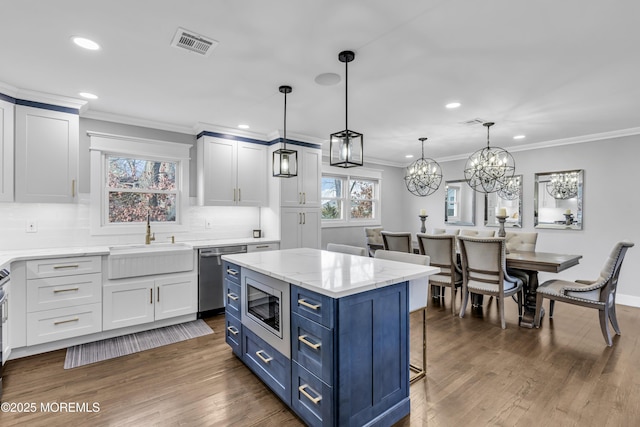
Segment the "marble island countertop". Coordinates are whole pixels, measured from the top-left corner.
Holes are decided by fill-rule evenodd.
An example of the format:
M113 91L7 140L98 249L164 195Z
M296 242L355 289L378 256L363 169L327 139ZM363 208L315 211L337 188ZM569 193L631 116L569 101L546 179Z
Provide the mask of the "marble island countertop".
M335 298L351 295L401 282L428 276L439 272L440 268L331 252L306 248L227 255L223 255L223 259L234 263L240 266L313 291Z

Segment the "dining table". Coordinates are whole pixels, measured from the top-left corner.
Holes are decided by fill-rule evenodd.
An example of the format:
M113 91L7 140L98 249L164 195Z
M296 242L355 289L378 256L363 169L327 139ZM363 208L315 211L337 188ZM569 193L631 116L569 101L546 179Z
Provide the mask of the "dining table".
M525 271L528 277L528 282L524 289L523 314L522 318L520 322L520 326L530 328L535 327L534 321L536 306L536 290L539 284L538 277L538 272L545 272L558 273L578 264L583 255L527 251L509 251L506 255L506 267ZM544 310L542 310L541 317L544 316Z

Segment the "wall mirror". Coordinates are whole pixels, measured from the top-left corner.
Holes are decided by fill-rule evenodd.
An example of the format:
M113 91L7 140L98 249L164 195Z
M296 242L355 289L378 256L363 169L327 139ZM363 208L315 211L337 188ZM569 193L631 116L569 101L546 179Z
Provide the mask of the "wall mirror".
M523 175L516 175L510 179L506 186L498 192L488 193L485 196L485 211L484 220L485 226L494 227L499 227L499 222L496 217L501 209L505 209L507 217L504 224L505 228L509 227L522 228L522 205L523 179Z
M449 225L468 226L475 226L475 202L476 192L463 180L445 181L446 196L445 203L445 224Z
M535 179L534 222L535 228L542 228L565 229L581 230L583 221L583 184L584 170L570 170L557 172L535 173Z

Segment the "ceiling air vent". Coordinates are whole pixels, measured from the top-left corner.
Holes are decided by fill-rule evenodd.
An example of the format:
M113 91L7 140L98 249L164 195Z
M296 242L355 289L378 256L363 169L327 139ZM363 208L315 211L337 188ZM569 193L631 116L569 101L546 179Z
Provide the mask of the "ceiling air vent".
M207 57L213 49L218 45L218 41L202 36L194 32L182 28L178 28L174 37L171 43L172 46L190 51Z
M460 124L468 126L478 125L478 124L482 125L485 121L479 118L475 118L473 119L461 122L460 123Z

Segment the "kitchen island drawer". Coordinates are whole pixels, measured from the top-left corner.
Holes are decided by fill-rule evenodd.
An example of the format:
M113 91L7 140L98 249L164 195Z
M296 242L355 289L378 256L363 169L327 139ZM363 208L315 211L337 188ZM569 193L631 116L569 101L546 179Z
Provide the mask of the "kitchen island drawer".
M241 320L240 304L241 290L240 285L233 282L225 278L225 289L224 293L225 297L225 312L229 313Z
M88 334L96 333L102 330L102 303L95 303L71 307L27 313L27 345L35 345L58 340L65 339Z
M27 285L27 311L32 312L94 303L98 303L102 301L102 276L99 272L92 274L87 274L70 276L54 277L28 280Z
M335 309L334 305L336 300L328 296L319 294L315 292L297 286L291 285L291 311L316 322L328 328L333 328L334 311Z
M101 273L101 256L87 256L85 257L53 258L26 261L27 279L34 279L84 274Z
M327 328L300 315L293 313L291 317L292 333L292 359L329 385L333 385L334 349L334 345L333 330Z
M242 328L240 320L234 316L226 312L225 317L225 340L227 344L231 347L233 352L237 357L242 358Z
M333 388L329 386L294 361L292 365L292 407L297 414L310 426L333 426Z
M226 261L224 263L224 275L225 279L229 280L239 285L240 283L241 268L237 265Z
M243 362L277 395L290 407L291 401L291 360L278 352L266 342L256 335L249 329L243 326L242 334L243 338Z

